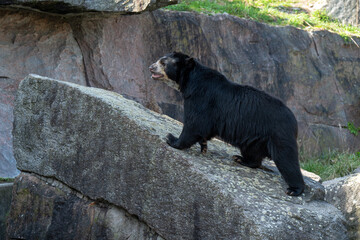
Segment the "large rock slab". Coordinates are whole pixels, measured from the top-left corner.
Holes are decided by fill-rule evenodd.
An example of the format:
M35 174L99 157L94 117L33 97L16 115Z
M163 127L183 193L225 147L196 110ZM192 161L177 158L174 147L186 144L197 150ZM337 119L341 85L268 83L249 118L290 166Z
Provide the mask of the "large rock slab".
M74 0L6 0L0 2L0 6L3 5L8 6L8 5L17 7L22 6L29 8L32 8L47 12L64 14L67 13L72 13L91 12L95 11L106 12L113 12L125 14L133 13L137 13L145 11L153 10L172 4L176 4L178 0L115 0L111 1L97 0L88 0L84 1Z
M130 214L137 217L166 239L269 239L291 239L347 239L343 217L337 209L323 200L324 190L321 184L306 178L306 192L300 197L290 197L285 194L286 185L277 171L272 172L242 167L231 160L231 155L239 152L218 140L210 141L209 152L205 157L200 153L198 145L186 151L175 150L166 144L165 137L168 132L179 134L182 126L173 120L146 109L142 106L115 93L95 88L89 88L32 75L20 83L14 114L14 151L20 170L33 173L48 179L53 178L92 200L104 201L124 209ZM11 231L17 231L24 225L19 225ZM14 206L11 211L19 211ZM30 208L22 211L34 211Z

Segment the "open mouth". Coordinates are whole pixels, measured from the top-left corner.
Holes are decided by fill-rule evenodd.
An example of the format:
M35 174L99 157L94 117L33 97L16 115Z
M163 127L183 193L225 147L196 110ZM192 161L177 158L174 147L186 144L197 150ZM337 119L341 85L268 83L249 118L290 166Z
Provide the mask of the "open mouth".
M154 79L159 79L163 77L164 77L164 75L156 72L151 71L152 75L150 76Z

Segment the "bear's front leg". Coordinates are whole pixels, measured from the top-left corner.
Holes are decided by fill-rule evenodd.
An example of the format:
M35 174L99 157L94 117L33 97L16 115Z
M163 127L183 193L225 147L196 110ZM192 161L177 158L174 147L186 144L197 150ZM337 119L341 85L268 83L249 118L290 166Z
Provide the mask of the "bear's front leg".
M170 133L169 133L166 138L167 138L167 141L166 142L171 146L175 148L178 148L176 144L176 143L178 140L178 138L177 138L173 135Z
M179 138L177 138L171 134L168 134L167 137L167 143L172 147L178 149L184 149L189 148L194 144L200 140L201 138L195 135L195 134L188 130L184 127L182 132Z

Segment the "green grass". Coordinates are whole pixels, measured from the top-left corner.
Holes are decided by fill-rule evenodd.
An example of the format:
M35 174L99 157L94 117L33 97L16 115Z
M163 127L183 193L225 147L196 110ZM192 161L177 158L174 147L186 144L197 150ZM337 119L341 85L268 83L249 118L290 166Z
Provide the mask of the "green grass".
M351 133L356 136L358 136L360 131L360 127L355 127L355 126L352 122L348 122L347 127L350 132Z
M339 177L345 176L353 172L356 168L360 166L360 152L354 153L349 153L345 152L341 153L336 151L331 151L324 154L317 158L311 158L301 161L301 167L306 170L314 173L320 176L323 181L333 179Z
M347 42L352 40L351 36L355 36L360 37L360 28L354 26L342 24L328 16L325 11L318 10L311 12L303 8L299 7L303 1L299 0L277 0L273 1L269 0L206 0L181 0L180 3L166 7L168 10L183 11L193 11L207 14L226 13L243 18L246 18L273 25L277 25L284 26L289 25L308 30L314 30L325 29L340 34Z
M12 182L15 180L12 178L4 178L0 177L0 183L7 182Z

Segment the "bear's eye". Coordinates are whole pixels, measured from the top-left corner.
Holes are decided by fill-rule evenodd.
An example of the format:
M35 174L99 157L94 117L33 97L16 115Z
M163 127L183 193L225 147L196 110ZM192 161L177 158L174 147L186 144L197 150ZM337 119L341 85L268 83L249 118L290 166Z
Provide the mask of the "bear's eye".
M160 58L160 63L163 67L165 64L165 59L163 58L161 60Z

